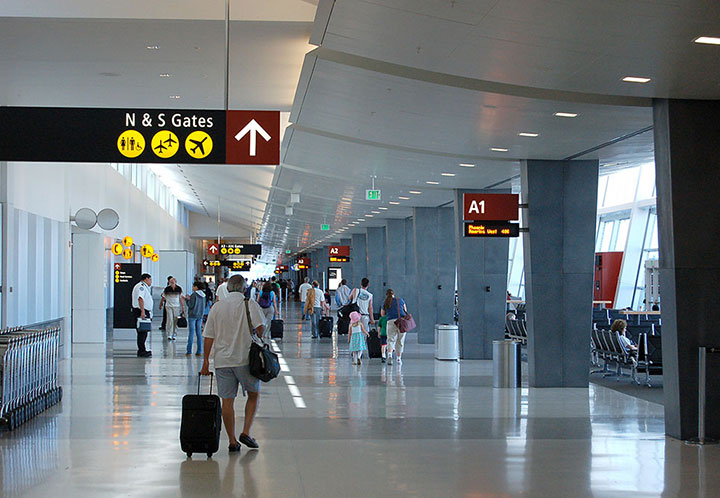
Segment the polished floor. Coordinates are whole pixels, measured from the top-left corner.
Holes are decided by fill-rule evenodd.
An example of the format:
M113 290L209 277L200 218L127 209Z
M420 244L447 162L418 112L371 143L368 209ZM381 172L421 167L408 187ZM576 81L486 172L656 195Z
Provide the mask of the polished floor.
M224 433L220 451L211 460L199 455L187 460L178 442L181 396L196 389L200 358L185 358L185 334L176 342L167 342L157 329L151 333L152 360L135 358L133 334L119 330L107 347L76 347L72 359L62 363L63 402L13 432L0 434L2 496L180 496L195 497L230 496L260 497L415 496L419 497L492 496L573 497L720 496L720 447L692 447L663 436L663 407L594 384L588 389L492 389L491 362L482 361L444 362L433 360L431 347L410 342L403 365L386 366L375 360L351 366L346 340L310 339L309 322L300 322L298 309L292 307L286 315L285 340L274 345L284 358L282 377L263 386L258 417L252 430L262 449L229 455Z

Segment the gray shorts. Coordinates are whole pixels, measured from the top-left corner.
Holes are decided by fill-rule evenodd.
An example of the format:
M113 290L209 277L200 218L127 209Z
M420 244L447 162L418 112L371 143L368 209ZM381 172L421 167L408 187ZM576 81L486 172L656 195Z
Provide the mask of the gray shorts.
M236 367L223 367L214 369L217 382L218 395L224 399L236 398L239 384L242 388L243 396L248 392L260 392L260 380L249 373L249 365Z

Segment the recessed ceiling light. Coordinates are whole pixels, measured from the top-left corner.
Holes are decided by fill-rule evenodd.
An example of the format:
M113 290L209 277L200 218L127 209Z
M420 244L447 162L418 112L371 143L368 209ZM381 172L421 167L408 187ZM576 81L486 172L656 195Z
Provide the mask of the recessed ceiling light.
M178 95L170 95L169 98L172 99L179 99L182 98Z
M386 207L380 207L377 209L382 210L388 210L388 208Z
M417 191L413 190L414 191L409 191L410 195L411 194L419 195L423 193L421 191Z
M147 50L159 50L159 46L157 45L150 45L146 46Z
M720 45L720 38L716 37L710 37L702 36L697 38L693 41L696 43L703 44L717 45Z
M390 201L389 204L394 205L399 205L400 203L396 201Z
M361 222L367 221L363 218L361 218L359 219L357 220Z
M539 135L538 133L526 132L521 132L517 135L524 137L538 137Z
M439 182L433 181L426 181L425 183L429 185L439 185Z
M171 76L171 74L169 73L161 73L159 76L162 78L170 78Z
M574 118L578 116L578 114L576 113L561 112L558 112L554 113L554 116L559 117L570 118Z
M408 200L411 198L403 196L399 196L398 199L403 200Z
M622 79L622 81L626 82L637 83L646 83L652 80L649 78L643 77L639 77L627 76Z
M508 152L509 149L505 148L500 148L494 147L489 149L492 151L497 152Z
M475 166L475 164L465 163L460 163L459 166L464 167L470 168L474 168Z
M441 173L441 176L450 177L452 177L457 176L455 174L451 173Z
M372 211L373 214L380 214L380 212L378 211Z
M366 214L368 215L364 215L369 218L371 218L375 216L371 214Z

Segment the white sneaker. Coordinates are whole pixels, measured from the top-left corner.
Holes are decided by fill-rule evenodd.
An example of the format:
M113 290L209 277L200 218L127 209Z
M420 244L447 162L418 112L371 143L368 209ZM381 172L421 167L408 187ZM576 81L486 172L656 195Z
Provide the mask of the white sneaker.
M392 364L392 356L393 355L389 354L387 356L387 364L390 365Z
M397 363L400 364L402 363L402 359L401 357L397 357L396 360Z

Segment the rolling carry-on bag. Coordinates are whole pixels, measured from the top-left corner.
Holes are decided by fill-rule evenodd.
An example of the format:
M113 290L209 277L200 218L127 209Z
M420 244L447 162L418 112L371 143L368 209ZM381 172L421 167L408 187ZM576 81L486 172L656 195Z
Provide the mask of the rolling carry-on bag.
M332 330L334 321L332 317L321 317L319 323L319 337L332 337Z
M218 395L212 395L212 383L213 375L211 372L210 395L200 395L200 375L198 381L198 394L189 394L184 396L182 400L182 414L180 434L181 450L189 457L194 453L204 453L209 457L219 449L221 426L221 401Z
M367 339L367 343L368 353L370 358L378 358L382 357L381 342L378 331L376 329L372 329L369 333L369 337Z
M284 334L284 321L281 319L273 319L271 322L271 331L270 329L272 339L282 339Z
M347 335L349 332L349 328L350 322L349 318L339 318L338 321L338 335Z

